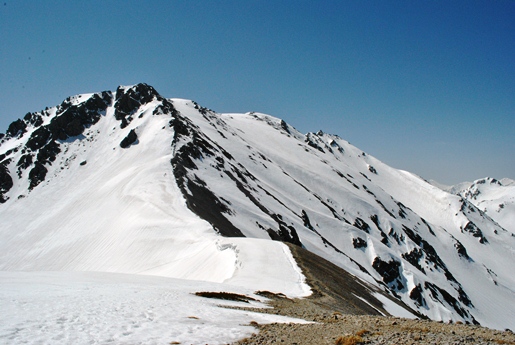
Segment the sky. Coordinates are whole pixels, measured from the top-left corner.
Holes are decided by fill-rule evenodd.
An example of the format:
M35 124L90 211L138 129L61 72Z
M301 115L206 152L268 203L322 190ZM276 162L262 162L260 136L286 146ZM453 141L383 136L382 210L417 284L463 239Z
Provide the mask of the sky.
M144 82L153 86L163 97L193 99L201 105L219 112L263 112L283 119L303 133L321 130L341 137L387 164L448 185L487 177L515 179L515 9L515 1L383 1L322 1L287 0L271 1L43 1L1 0L0 5L0 132L4 132L10 123L26 114L59 104L68 96L114 89L119 85L129 85Z

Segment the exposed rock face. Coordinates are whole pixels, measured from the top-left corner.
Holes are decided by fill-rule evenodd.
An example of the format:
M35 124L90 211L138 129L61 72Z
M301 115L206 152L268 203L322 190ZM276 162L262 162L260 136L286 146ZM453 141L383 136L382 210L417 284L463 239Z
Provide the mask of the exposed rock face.
M367 246L367 244L365 240L359 237L355 238L353 238L353 247L357 249L362 248L366 248Z
M0 203L4 203L6 200L4 196L5 193L9 191L12 187L13 185L13 181L6 166L0 163Z
M25 116L23 120L17 120L9 127L8 136L12 137L19 136L25 132L29 125L35 128L26 141L25 146L27 153L20 158L18 162L18 177L22 175L24 170L31 169L28 176L29 182L29 189L33 189L45 179L48 170L44 165L50 165L55 161L56 157L61 151L61 143L70 138L80 136L86 128L98 122L110 103L112 97L110 92L104 92L93 95L84 102L77 102L69 98L57 107L56 114L46 125L43 125L43 115L35 113L30 113Z
M100 94L96 94L91 97L84 103L74 104L69 99L62 103L58 112L57 116L53 118L49 125L43 127L50 133L46 138L50 137L53 140L59 140L63 141L71 137L77 136L83 133L85 127L97 123L101 117L101 113L105 111L112 97L110 92L103 92Z
M397 290L401 290L404 289L403 279L400 269L401 263L393 259L389 261L384 261L377 257L373 261L372 267L383 277L383 282Z
M479 243L484 244L488 242L488 241L479 228L472 222L468 222L462 229L462 231L472 234L474 237L479 238Z
M6 136L9 137L18 137L22 135L22 134L26 132L26 124L23 120L19 119L10 124L6 132Z
M132 116L137 109L142 105L150 102L156 98L162 98L152 86L142 83L134 86L135 87L127 88L119 87L116 92L115 101L115 116L117 120L121 121L120 127L123 129L132 121Z
M42 163L36 162L33 168L30 170L29 175L29 189L32 189L42 182L45 178L48 171Z

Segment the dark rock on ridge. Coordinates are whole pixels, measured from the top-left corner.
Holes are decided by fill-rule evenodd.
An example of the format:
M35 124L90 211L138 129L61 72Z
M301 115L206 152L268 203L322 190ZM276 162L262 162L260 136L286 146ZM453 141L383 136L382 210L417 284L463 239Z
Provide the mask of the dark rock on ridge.
M61 143L69 138L78 136L82 134L86 128L98 122L111 101L112 97L110 92L105 91L101 93L95 94L85 101L74 105L70 97L59 105L56 115L47 125L41 126L33 131L26 144L26 148L30 151L37 152L35 156L34 165L29 174L29 189L32 189L44 180L48 170L44 165L51 164L55 161L56 157L61 151ZM33 162L33 156L26 154L18 163L18 173L21 177L22 170L28 169ZM41 125L42 121L39 115L28 113L25 118L28 122Z
M176 113L170 122L174 129L174 133L173 146L182 138L190 139L190 141L178 149L171 161L176 181L186 201L188 208L193 212L210 223L216 231L224 236L231 237L244 237L243 233L230 222L223 214L230 212L229 208L210 190L207 187L205 183L196 176L192 178L187 172L198 169L193 160L206 156L214 156L214 149L213 145L196 133L192 123L186 118Z
M223 214L229 212L228 207L201 182L188 179L181 179L182 181L180 187L185 198L186 198L187 207L201 218L209 222L217 232L226 237L244 237L240 230L233 225ZM175 164L180 164L180 161L175 161ZM186 183L187 188L184 187Z
M24 118L25 121L36 127L40 126L43 122L43 118L42 118L41 114L35 113L27 113Z
M6 132L6 136L9 137L18 137L22 135L22 134L26 132L26 124L23 120L19 119L10 124Z
M132 120L132 114L142 105L151 102L154 98L161 99L162 98L153 87L141 82L133 87L127 89L120 87L117 89L115 99L115 118L121 122L120 127L125 128Z
M112 98L111 92L101 92L103 93L93 95L86 101L73 106L71 100L67 100L60 105L57 116L53 118L47 128L50 132L53 140L65 140L70 137L74 137L83 133L85 127L97 123L101 116L101 112L106 110L107 107Z

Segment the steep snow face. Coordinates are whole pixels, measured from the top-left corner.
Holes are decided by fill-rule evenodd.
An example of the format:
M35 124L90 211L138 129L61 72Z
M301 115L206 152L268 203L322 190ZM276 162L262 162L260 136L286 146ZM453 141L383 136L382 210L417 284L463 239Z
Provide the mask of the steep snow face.
M115 94L108 92L69 98L59 106L40 113L31 114L23 131L9 130L0 147L2 169L12 182L2 193L4 204L0 206L1 227L0 232L0 270L50 270L99 271L154 275L169 277L231 283L299 296L310 293L287 247L281 243L251 239L239 241L221 237L215 233L209 223L199 218L188 209L177 185L171 163L173 156L172 144L174 135L174 109L170 102L162 98L151 87L141 84L134 87L120 87ZM276 261L274 269L266 271L255 267L254 259Z
M449 192L459 195L466 199L489 216L504 228L515 233L515 181L508 179L497 180L492 178L486 178L477 180L472 183L466 183L448 188Z
M465 198L442 191L410 173L393 169L336 136L320 132L303 135L282 120L263 114L218 114L189 100L163 98L151 87L141 84L131 87L121 87L115 92L72 97L58 107L32 114L10 126L0 146L0 215L7 226L0 230L0 270L88 270L159 275L230 283L302 296L310 293L289 251L281 241L303 246L375 286L386 291L420 313L436 320L461 320L498 328L515 328L515 238L511 230L504 228Z

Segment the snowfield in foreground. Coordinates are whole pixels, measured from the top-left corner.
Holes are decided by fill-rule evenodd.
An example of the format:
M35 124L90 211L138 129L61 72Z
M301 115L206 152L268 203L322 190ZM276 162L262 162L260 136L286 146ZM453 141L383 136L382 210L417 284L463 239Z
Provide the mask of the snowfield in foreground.
M151 344L168 344L175 341L184 344L226 344L251 335L257 329L248 325L252 320L260 323L283 322L293 322L306 323L306 321L268 314L263 314L224 308L220 306L249 306L249 303L202 298L192 294L202 291L227 291L247 295L263 302L264 298L252 294L253 290L229 285L151 276L90 272L0 272L0 343L5 344ZM250 301L253 307L264 307L263 303Z

